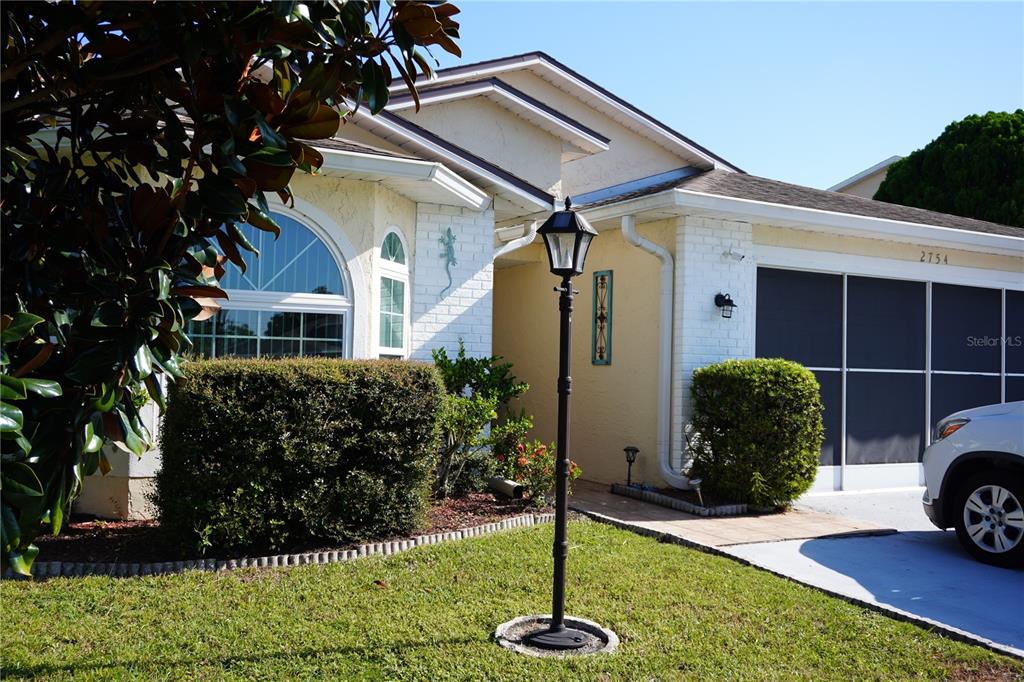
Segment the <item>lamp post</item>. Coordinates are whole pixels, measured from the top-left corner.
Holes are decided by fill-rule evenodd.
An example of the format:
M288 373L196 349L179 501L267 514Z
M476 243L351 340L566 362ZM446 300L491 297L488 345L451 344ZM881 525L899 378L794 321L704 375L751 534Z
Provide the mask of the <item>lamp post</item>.
M637 458L639 450L636 446L626 446L624 450L628 467L627 470L627 487L631 487L631 469Z
M598 233L587 220L571 209L571 201L566 197L564 210L553 213L537 232L544 237L551 272L562 278L561 285L554 289L559 293L560 331L558 393L557 459L556 466L556 513L553 552L554 567L553 577L552 615L549 627L527 637L526 641L535 647L552 650L569 650L581 648L588 641L585 632L566 627L564 617L565 566L568 553L567 530L567 485L570 463L569 412L571 388L570 366L571 362L571 319L574 293L571 278L583 272L585 260L591 241Z

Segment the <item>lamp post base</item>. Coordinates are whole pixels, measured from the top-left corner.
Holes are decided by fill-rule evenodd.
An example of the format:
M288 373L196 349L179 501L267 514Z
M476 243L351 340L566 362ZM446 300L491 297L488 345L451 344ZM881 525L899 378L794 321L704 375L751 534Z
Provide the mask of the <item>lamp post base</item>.
M528 636L523 640L527 645L547 650L562 651L582 648L588 644L592 637L580 630L564 627L560 630L544 630Z
M499 626L494 634L495 641L502 647L527 656L560 658L592 655L612 652L618 647L619 639L614 632L592 621L570 616L565 616L565 627L554 634L551 629L551 614L518 617Z

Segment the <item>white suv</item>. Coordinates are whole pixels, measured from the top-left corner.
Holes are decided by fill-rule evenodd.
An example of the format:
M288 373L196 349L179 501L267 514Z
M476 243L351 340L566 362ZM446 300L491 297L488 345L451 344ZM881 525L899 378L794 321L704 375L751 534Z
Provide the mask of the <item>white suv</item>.
M932 444L924 451L923 460L926 488L923 500L924 509L930 520L939 528L955 527L959 541L971 555L983 562L1009 568L1024 568L1024 400L986 406L957 412L938 422Z

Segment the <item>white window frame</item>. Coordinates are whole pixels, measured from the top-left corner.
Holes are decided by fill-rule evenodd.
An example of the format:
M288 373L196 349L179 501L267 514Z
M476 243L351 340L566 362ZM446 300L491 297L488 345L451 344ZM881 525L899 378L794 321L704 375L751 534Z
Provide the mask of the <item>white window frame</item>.
M375 330L374 339L375 357L396 356L405 359L409 354L411 330L411 300L412 296L410 275L411 265L411 252L407 241L401 229L395 226L389 226L374 251L376 267L374 294L374 310ZM381 308L382 304L382 281L384 277L403 283L405 292L403 304L403 345L399 347L381 346L380 337L382 322ZM406 263L400 264L383 258L382 249L384 242L391 233L395 235L402 247Z
M302 213L280 204L273 204L270 212L287 216L307 228L323 245L334 260L339 269L345 294L319 294L299 292L283 292L228 289L229 299L220 301L220 307L225 310L251 310L261 312L304 312L342 315L343 343L343 358L353 358L354 327L353 320L353 284L345 258L333 246L333 241L322 227Z

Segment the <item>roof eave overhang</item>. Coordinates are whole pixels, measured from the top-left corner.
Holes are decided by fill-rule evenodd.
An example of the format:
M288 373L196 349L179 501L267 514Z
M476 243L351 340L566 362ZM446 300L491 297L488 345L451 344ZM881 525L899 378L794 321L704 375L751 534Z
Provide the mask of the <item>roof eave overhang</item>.
M328 176L354 176L378 181L400 194L409 195L405 188L408 182L422 183L413 199L423 200L425 193L432 203L459 206L476 210L483 210L491 203L490 195L440 163L436 162L408 159L401 159L314 146L324 156L324 164L320 172Z
M610 221L626 215L649 216L653 219L694 214L719 216L734 220L822 232L887 240L922 242L930 245L973 250L1020 257L1024 255L1024 238L836 212L724 196L682 189L670 189L659 193L582 211L592 223Z

